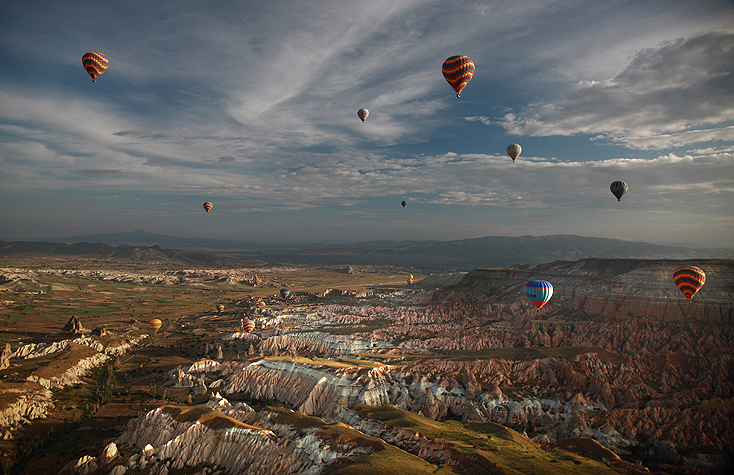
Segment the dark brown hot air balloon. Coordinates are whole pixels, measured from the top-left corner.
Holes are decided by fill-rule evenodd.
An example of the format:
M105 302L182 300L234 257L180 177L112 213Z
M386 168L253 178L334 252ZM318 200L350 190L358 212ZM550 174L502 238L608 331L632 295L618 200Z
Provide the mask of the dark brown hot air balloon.
M211 202L207 201L203 203L203 207L206 211L207 213L213 208L213 204Z

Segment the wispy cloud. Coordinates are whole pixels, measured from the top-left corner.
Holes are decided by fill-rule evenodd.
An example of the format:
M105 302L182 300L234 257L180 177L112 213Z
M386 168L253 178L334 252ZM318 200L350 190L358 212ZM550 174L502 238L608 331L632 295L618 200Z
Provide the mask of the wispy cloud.
M734 31L719 31L687 39L682 39L640 52L625 70L611 79L581 82L563 100L552 103L537 103L518 113L509 113L496 122L512 134L538 136L589 134L639 149L664 149L717 140L732 140L732 127L719 128L714 126L734 119Z

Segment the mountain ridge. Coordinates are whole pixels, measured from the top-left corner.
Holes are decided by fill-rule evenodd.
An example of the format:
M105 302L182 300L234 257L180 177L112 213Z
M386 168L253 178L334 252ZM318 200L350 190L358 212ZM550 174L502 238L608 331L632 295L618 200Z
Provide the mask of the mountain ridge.
M14 241L10 243L0 242L0 256L29 256L34 253L141 262L163 262L182 265L236 266L251 266L263 262L312 265L382 265L429 270L462 271L480 268L492 268L563 260L570 261L589 258L626 259L721 259L734 258L734 249L694 249L633 241L572 235L524 236L513 237L495 236L449 241L375 241L347 244L273 245L255 244L248 248L247 243L158 235L139 230L131 233L118 233L110 235L96 235L87 237L108 237L108 242L86 242L64 243ZM164 247L166 242L175 243L176 239L190 249ZM148 241L142 245L133 245L119 241L123 239Z

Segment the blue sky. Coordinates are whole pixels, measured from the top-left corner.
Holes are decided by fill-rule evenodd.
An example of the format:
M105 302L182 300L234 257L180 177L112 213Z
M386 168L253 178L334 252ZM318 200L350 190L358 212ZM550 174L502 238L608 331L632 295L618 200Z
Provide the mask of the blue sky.
M5 0L0 3L0 199L0 239L9 240L144 230L168 235L276 242L353 242L366 240L459 239L494 235L576 234L666 243L692 242L707 246L733 246L734 223L734 3L730 1L373 1L62 1ZM441 75L441 62L455 54L469 55L477 67L473 78L459 99ZM102 51L110 61L109 69L93 84L80 62L86 51ZM626 181L630 189L619 203L608 191L614 180ZM521 143L523 153L514 164L504 152L509 143ZM365 124L356 115L362 106L371 112ZM207 215L200 204L211 200L215 207Z

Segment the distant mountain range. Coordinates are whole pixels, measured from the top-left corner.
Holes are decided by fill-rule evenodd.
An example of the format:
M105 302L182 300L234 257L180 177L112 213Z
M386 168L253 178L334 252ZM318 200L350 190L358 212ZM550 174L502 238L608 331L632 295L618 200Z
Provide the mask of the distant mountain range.
M0 243L0 256L38 254L78 256L144 262L168 262L172 264L219 266L250 266L257 262L273 264L386 265L427 270L454 271L466 271L478 268L504 267L522 264L594 258L657 259L734 259L734 249L696 249L614 239L564 235L506 237L496 236L450 241L393 242L383 241L331 245L325 244L278 246L201 238L188 238L160 235L137 230L133 232L70 237L50 240L57 243Z

